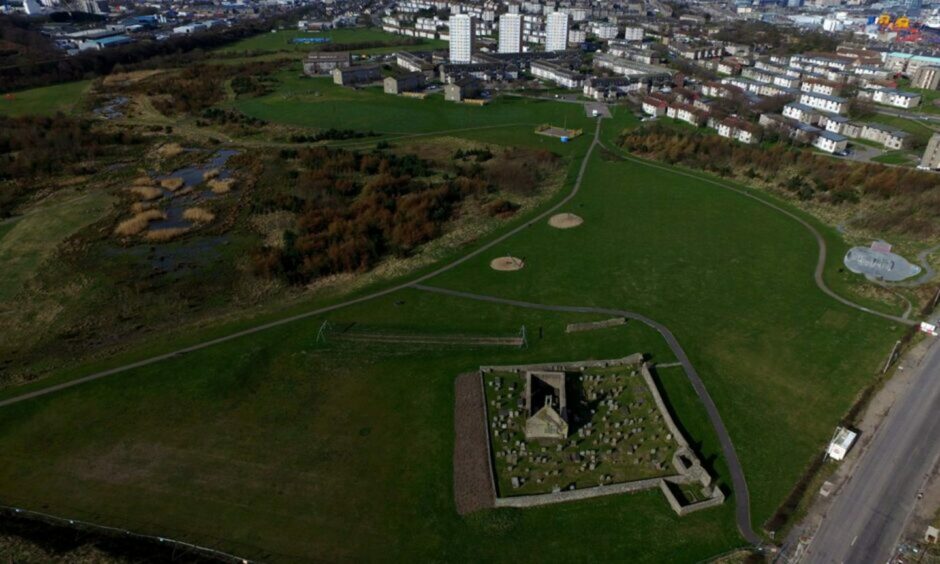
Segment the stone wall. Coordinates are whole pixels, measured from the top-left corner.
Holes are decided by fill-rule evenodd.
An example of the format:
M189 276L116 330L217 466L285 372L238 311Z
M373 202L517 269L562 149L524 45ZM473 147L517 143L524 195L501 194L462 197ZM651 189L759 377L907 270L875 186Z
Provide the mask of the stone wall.
M711 495L708 499L683 506L667 483L668 478L660 481L659 485L671 508L680 516L684 516L697 511L720 505L725 501L725 495L716 485L712 490Z
M619 317L606 320L594 322L574 323L567 324L566 333L579 332L625 325L627 319L623 317Z
M642 376L653 397L657 408L678 447L672 459L677 475L542 494L507 497L499 497L496 480L489 426L489 417L484 392L483 405L483 420L489 464L489 475L495 507L526 508L611 495L637 492L659 487L674 511L680 516L722 504L726 497L717 486L712 487L710 498L683 506L668 484L680 484L700 483L703 488L710 488L712 478L703 467L669 412L660 392L654 381L642 354L637 353L620 359L578 361L520 365L481 366L479 373L481 390L484 386L483 374L494 371L508 372L581 370L585 368L639 365ZM688 460L688 465L683 462L683 458Z
M530 370L536 370L563 371L569 369L580 369L584 367L602 367L623 366L643 363L643 353L636 353L629 356L617 359L601 360L591 360L549 363L518 365L483 366L479 367L482 373L496 371L519 372Z
M662 477L643 480L571 490L542 494L496 498L495 507L506 507L525 508L592 498L603 496L636 492L656 488L662 481Z
M688 448L688 444L686 440L675 423L665 404L648 368L648 365L644 363L641 367L640 371L647 385L651 392L657 407L661 414L666 424L677 443L682 447Z

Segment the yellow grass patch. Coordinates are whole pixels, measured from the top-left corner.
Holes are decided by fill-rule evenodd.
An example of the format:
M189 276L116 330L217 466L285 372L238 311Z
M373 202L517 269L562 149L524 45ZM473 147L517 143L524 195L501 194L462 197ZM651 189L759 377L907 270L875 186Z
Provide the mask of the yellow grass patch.
M209 223L215 219L215 214L207 209L198 207L187 208L183 213L183 217L184 219L198 223Z
M164 219L166 216L161 210L146 210L137 214L133 217L118 224L115 230L115 234L121 236L130 236L138 234L144 230L148 226L150 222L159 219Z
M153 180L148 176L139 176L133 180L132 184L136 186L153 186Z
M189 231L189 228L165 228L167 229L150 230L143 236L146 240L154 242L165 242L173 239Z
M230 179L218 180L210 180L208 184L212 191L217 194L222 194L230 192L234 187L235 183L234 179L228 178Z
M114 73L107 76L103 79L103 85L110 86L132 84L160 73L164 71L161 70L142 70L119 73Z
M167 143L158 148L157 151L158 155L164 158L171 158L179 155L184 151L183 147L177 143Z
M138 214L144 211L149 210L154 208L154 204L147 202L135 202L130 206L130 211L135 214Z
M177 177L169 177L171 178L160 179L160 185L164 188L174 192L184 186L184 179Z
M163 192L159 188L151 186L134 186L129 189L129 191L138 196L143 200L147 201L159 198Z

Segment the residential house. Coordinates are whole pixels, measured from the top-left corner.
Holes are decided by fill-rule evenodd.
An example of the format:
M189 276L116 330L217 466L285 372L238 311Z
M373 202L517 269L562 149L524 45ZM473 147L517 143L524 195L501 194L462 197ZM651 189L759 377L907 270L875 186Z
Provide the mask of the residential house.
M818 135L812 142L813 146L825 152L832 154L841 153L846 150L848 142L847 138L839 134L828 131L821 131Z
M849 103L847 99L836 96L832 96L811 92L803 92L800 97L799 103L827 112L842 114L848 112Z

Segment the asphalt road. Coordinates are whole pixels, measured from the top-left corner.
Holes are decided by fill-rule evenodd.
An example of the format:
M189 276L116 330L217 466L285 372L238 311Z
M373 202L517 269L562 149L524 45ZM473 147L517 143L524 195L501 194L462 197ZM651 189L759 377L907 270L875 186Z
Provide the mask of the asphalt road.
M885 563L890 559L916 502L917 494L940 455L940 347L940 343L935 343L919 365L910 369L919 371L904 396L897 400L867 449L863 454L850 480L837 494L819 529L808 546L802 562L812 564Z
M703 405L719 440L731 477L735 503L736 522L740 533L749 542L755 545L760 545L762 540L754 531L751 525L749 505L749 494L744 474L731 439L718 411L703 382L689 359L675 337L667 327L645 316L631 311L584 306L563 306L542 304L495 297L415 284L413 287L420 290L456 297L531 309L571 313L593 313L624 317L641 322L657 331L663 338L672 351L693 387L699 400Z

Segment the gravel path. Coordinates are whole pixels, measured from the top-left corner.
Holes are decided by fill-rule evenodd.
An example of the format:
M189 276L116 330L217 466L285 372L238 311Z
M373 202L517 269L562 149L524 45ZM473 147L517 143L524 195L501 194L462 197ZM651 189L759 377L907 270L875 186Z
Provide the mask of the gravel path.
M484 392L480 375L476 372L459 374L455 381L455 400L454 423L455 438L453 458L454 474L454 494L457 513L463 515L482 509L493 507L495 502L486 423L484 415Z

